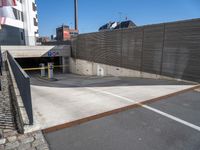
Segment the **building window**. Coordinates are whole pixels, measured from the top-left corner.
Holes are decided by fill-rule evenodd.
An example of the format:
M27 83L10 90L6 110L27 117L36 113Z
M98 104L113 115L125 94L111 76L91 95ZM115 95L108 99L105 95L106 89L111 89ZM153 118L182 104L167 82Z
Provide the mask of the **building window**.
M33 9L33 11L36 11L37 9L36 5L34 4L36 3L32 3Z
M35 33L36 34L40 33L39 32L38 29Z
M23 12L21 12L21 21L24 22L24 19Z
M34 26L38 26L38 21L37 23L36 18L33 18L34 24Z
M24 35L22 31L21 33L21 39L23 42L24 39Z
M14 8L12 8L13 10L14 15L16 20L24 21L23 14L23 12L21 12L18 10Z
M21 4L22 2L22 0L16 0L19 1Z

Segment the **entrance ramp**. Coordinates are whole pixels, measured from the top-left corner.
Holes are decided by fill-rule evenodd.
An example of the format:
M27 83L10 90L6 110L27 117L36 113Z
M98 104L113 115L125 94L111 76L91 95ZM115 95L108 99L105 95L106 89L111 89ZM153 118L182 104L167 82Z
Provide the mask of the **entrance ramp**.
M133 78L109 77L82 76L70 74L56 74L57 81L51 81L45 80L36 75L31 77L31 88L34 119L34 126L27 127L26 132L42 129L49 131L56 129L67 127L71 125L79 124L88 121L118 112L129 108L134 106L134 104L150 102L174 95L178 93L190 90L197 87L195 85L183 82L167 80L157 80L153 79Z

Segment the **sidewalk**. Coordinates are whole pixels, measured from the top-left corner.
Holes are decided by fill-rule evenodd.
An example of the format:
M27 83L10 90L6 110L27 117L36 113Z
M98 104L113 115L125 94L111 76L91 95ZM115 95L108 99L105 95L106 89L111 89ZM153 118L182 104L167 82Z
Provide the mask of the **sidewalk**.
M1 133L3 137L4 138L0 139L0 150L49 150L48 145L41 131L32 132L32 133L23 134L18 134L16 130L3 129L5 130L0 129L0 133Z
M31 132L33 133L22 134L18 134L17 130L16 129L12 107L10 96L8 89L8 85L9 85L6 71L3 71L3 74L1 78L2 91L0 91L0 150L49 150L48 145L41 131Z
M2 91L0 91L0 128L7 129L15 129L14 118L12 112L12 107L9 94L8 91L8 83L7 76L5 71L4 70L1 78Z

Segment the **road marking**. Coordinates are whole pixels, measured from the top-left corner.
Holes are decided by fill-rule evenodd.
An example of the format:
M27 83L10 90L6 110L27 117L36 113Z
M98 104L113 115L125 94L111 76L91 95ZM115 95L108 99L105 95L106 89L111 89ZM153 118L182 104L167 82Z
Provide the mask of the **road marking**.
M154 108L140 103L133 100L119 95L109 92L105 91L97 90L93 88L86 88L93 91L109 95L115 97L128 101L132 103L134 103L142 107L152 111L156 113L166 117L170 119L180 123L184 125L194 129L198 131L200 131L200 127L186 121L176 117L172 115L168 114L164 112Z

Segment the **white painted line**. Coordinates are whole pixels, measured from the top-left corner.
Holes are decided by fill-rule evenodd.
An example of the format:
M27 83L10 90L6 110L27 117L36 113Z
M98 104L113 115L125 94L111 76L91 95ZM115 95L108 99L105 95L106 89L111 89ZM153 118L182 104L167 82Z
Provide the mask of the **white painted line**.
M137 102L131 99L121 96L120 96L116 94L105 91L102 91L91 88L86 88L93 91L109 95L115 97L131 102L139 105L142 107L152 111L156 113L166 117L170 119L180 123L184 125L189 127L198 131L200 131L200 127L188 122L174 116L166 113L159 110L143 104Z
M93 88L86 88L88 89L95 92L102 93L107 95L111 95L111 96L119 98L130 102L133 103L133 102L136 103L136 102L128 98L122 97L122 96L111 93L110 92L97 90Z
M142 105L142 107L157 113L161 115L171 119L175 121L185 125L194 129L200 131L200 127L188 122L176 117L166 113L154 108L150 107L146 105Z

